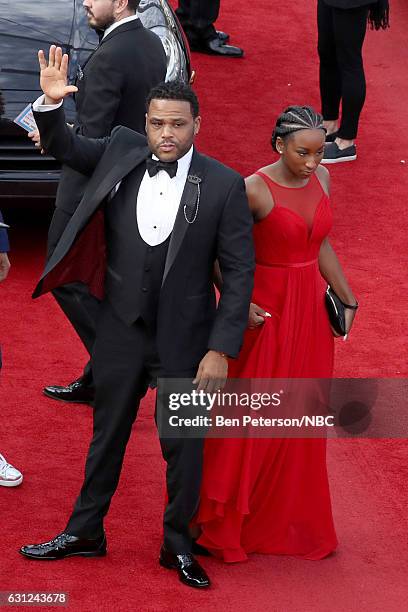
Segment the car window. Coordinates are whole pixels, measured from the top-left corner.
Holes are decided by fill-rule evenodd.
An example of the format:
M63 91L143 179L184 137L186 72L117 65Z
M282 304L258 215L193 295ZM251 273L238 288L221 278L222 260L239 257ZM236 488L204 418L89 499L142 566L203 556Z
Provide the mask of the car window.
M23 37L34 37L45 42L52 40L61 44L66 45L69 41L74 11L74 0L0 0L0 20L2 24L3 33L8 32L12 35L20 35Z
M66 48L69 41L73 18L73 0L0 0L0 88L4 93L8 90L20 91L38 90L38 67L37 52L39 48L46 48L53 43L59 44ZM14 93L12 98L19 99L18 93Z

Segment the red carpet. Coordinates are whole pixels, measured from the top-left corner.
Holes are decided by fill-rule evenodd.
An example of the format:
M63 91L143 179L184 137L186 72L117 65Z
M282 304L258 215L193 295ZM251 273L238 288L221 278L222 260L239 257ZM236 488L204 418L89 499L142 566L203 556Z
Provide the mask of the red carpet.
M77 375L86 355L51 297L32 302L29 296L42 267L47 217L43 210L30 215L25 207L14 210L0 203L7 220L12 223L12 271L9 280L0 287L2 306L0 332L5 361L0 392L1 423L0 451L25 472L25 481L19 489L0 489L0 590L68 592L71 611L135 611L208 610L339 611L395 612L408 608L407 561L408 453L405 440L335 440L329 442L329 463L335 519L340 545L336 555L319 562L255 555L245 564L229 566L210 559L203 562L213 580L213 589L201 594L179 584L175 575L160 568L157 563L160 540L164 468L153 423L151 398L144 402L129 448L119 489L106 522L110 554L104 559L72 559L62 562L38 564L22 558L16 553L20 545L45 539L63 528L79 488L91 429L91 410L87 407L68 407L43 398L40 390L45 384L69 381ZM387 32L368 32L365 51L368 95L362 118L357 162L331 168L335 225L332 239L362 306L349 342L337 342L336 374L340 376L377 377L407 376L406 327L407 316L406 245L408 174L407 132L408 74L407 38L408 10L405 0L392 1L392 28ZM275 116L289 103L311 103L318 107L315 2L311 0L281 6L267 1L223 0L219 26L232 34L232 43L242 44L247 54L245 60L229 60L193 55L197 76L196 86L202 102L203 127L199 145L204 150L247 175L273 159L268 143Z

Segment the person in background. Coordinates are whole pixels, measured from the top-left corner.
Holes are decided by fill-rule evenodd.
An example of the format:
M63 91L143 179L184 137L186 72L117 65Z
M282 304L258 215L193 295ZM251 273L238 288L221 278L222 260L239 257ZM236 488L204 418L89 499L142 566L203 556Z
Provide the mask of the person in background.
M141 133L145 132L145 100L151 88L165 79L167 68L166 57L160 38L144 27L136 14L139 0L84 0L83 5L88 16L89 26L102 35L100 44L84 65L78 68L76 102L77 118L74 128L77 133L92 138L107 136L115 126L122 125ZM68 318L91 356L95 337L95 327L99 312L100 303L87 289L84 284L76 282L55 289L53 295ZM49 230L48 241L48 260L52 254L58 241L82 197L87 179L76 171L64 165L56 199L56 206ZM54 385L45 387L44 394L52 399L78 403L92 403L94 399L94 388L91 361L89 361L80 377L66 386ZM31 135L39 142L38 132Z
M0 453L0 486L9 487L14 487L20 485L23 480L23 476L21 472L7 462L6 458ZM8 256L9 246L8 238L1 211L0 212L0 282L4 281L7 277L10 269L10 264ZM0 351L0 370L2 365L1 354L1 348Z
M188 39L192 51L227 57L243 57L244 53L241 48L227 44L229 40L229 35L215 29L214 24L218 17L220 6L220 0L208 0L204 2L201 0L179 0L176 13Z
M367 21L375 30L389 28L389 7L388 0L318 0L317 11L318 39L318 50L320 61L320 85L321 105L324 122L324 126L327 130L326 145L322 162L326 164L353 161L357 156L355 140L357 136L359 119L365 101L366 85L362 54L362 50L367 28ZM340 101L342 107L341 120L339 124Z
M6 458L0 453L0 486L7 487L15 487L20 485L23 480L23 476L21 472L16 468L7 462Z

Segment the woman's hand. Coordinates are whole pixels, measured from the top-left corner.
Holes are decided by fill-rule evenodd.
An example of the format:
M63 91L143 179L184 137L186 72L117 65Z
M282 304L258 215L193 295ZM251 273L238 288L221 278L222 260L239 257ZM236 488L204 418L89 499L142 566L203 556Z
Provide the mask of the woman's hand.
M256 304L251 302L249 312L248 325L249 329L254 329L264 323L266 317L271 317L271 315Z
M346 330L347 334L349 333L353 324L355 316L357 311L346 307L345 312L345 316Z
M345 336L341 336L341 334L337 333L331 325L331 327L334 337L342 337L346 339L352 327L356 313L357 311L353 309L347 308L345 308L345 322L346 332Z

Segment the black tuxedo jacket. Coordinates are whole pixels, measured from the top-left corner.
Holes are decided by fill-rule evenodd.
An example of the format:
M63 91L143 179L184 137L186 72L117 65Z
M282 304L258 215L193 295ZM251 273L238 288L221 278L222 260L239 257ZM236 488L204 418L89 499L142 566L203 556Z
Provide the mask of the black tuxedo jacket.
M145 130L145 102L150 89L165 79L167 66L165 52L159 37L142 26L140 18L118 26L102 40L98 47L79 72L76 83L78 90L75 96L77 115L76 127L78 132L86 136L96 138L109 135L115 126L122 125L144 134Z
M222 351L233 357L238 355L246 325L253 284L254 258L252 239L252 219L249 209L242 177L217 161L195 151L189 173L201 179L201 196L198 214L194 223L188 224L184 215L184 206L188 204L188 187L184 191L169 244L158 307L157 341L160 358L164 367L174 371L193 368L208 349ZM76 134L66 126L62 108L48 113L34 113L41 135L41 141L46 150L61 161L91 177L81 202L70 220L45 268L44 272L34 293L34 297L57 286L75 281L84 281L97 296L104 284L106 261L104 257L103 203L117 184L145 162L150 153L143 136L123 127L114 128L111 136L101 139L90 139ZM214 262L218 258L223 278L223 287L217 309L212 279ZM120 242L109 245L109 249L121 249ZM141 266L144 262L135 260L133 265ZM131 196L136 204L136 193ZM127 291L139 290L132 286ZM120 198L114 198L120 206Z
M117 27L104 39L79 72L76 84L79 89L75 97L77 112L77 121L74 129L79 133L94 138L108 136L115 126L122 125L143 133L145 124L145 100L151 88L165 79L167 67L165 53L159 37L142 26L141 20L137 19ZM52 252L61 235L70 216L76 208L83 194L86 182L82 174L63 166L55 204L64 213L54 217L49 233L48 254Z

